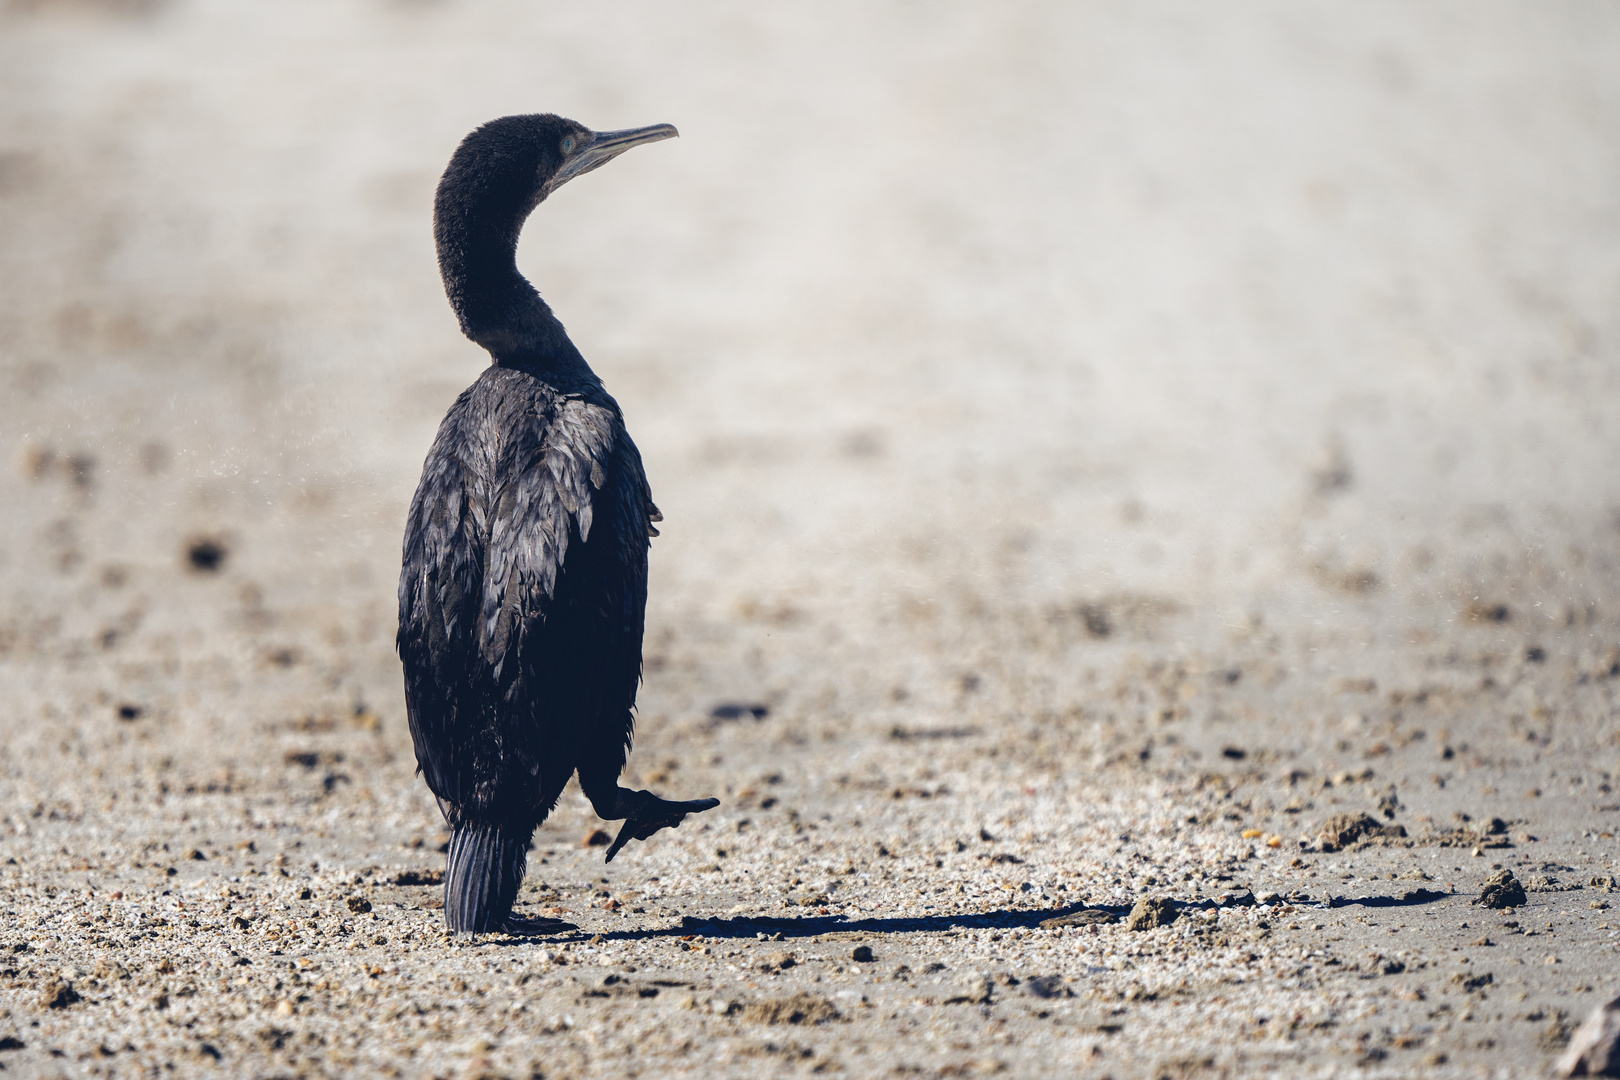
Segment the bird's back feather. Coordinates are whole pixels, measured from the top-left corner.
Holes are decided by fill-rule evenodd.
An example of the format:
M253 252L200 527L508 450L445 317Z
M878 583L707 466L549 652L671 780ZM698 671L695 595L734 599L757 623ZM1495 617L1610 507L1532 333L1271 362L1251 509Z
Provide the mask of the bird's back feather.
M452 407L435 439L408 517L400 589L399 649L406 671L407 705L418 761L433 792L462 815L542 819L586 747L616 743L621 763L639 674L650 520L655 514L638 454L613 401L592 378L566 382L494 365Z

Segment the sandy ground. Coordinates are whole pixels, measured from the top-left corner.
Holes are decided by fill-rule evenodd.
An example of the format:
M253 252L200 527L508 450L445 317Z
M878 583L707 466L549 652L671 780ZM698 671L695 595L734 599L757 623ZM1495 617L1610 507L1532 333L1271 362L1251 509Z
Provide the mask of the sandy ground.
M250 6L200 0L11 0L0 16L0 889L0 1066L11 1076L848 1076L1531 1075L1545 1070L1578 1018L1620 987L1620 716L1620 423L1620 9L1608 4L1049 4L613 5L346 0ZM721 796L723 807L604 866L587 803L573 790L537 838L523 909L569 915L581 931L549 940L447 940L436 909L441 825L412 761L392 643L400 522L435 424L483 362L443 304L428 229L433 182L460 135L490 116L547 109L605 128L672 121L684 134L566 188L532 220L519 258L624 406L667 520L656 544L635 780L677 797ZM1120 919L1144 896L1181 905L1171 925L1135 930ZM1470 903L1499 869L1529 890L1508 911ZM1328 851L1329 818L1367 813L1380 832Z

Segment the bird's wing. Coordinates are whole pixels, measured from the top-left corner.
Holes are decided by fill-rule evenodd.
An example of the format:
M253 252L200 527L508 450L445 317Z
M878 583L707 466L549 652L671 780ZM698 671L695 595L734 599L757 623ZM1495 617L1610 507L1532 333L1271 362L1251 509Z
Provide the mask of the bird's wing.
M457 729L472 721L479 709L475 628L483 575L485 519L471 471L461 454L468 444L461 420L466 394L442 425L429 455L407 517L398 595L399 613L398 647L404 668L407 712L419 764L435 794L456 804L462 800L461 771L453 761Z

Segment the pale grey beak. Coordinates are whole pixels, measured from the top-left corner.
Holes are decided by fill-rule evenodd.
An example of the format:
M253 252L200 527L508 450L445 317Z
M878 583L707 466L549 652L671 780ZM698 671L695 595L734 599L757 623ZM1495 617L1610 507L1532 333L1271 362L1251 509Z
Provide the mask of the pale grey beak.
M587 141L577 149L545 186L545 192L549 194L571 179L600 167L632 147L679 136L678 130L672 124L658 124L650 126L616 131L592 133Z

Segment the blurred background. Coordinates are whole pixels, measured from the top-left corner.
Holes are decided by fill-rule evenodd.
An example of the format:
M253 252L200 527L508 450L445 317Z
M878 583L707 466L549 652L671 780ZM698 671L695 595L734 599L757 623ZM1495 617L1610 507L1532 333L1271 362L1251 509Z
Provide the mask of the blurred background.
M1620 9L1606 3L839 4L792 9L747 3L571 5L439 0L329 0L256 5L196 0L8 0L0 21L0 643L14 677L59 710L92 711L124 699L172 718L283 711L318 694L401 718L391 639L402 516L438 419L487 358L459 335L437 277L429 220L437 174L467 130L499 114L551 110L603 129L672 121L683 138L629 155L542 205L525 232L519 260L623 406L668 522L654 548L648 694L678 710L682 682L810 703L949 699L1021 648L1020 628L1071 624L1101 649L1176 612L1172 638L1200 643L1274 630L1298 653L1401 645L1470 621L1579 629L1610 603L1620 520Z

